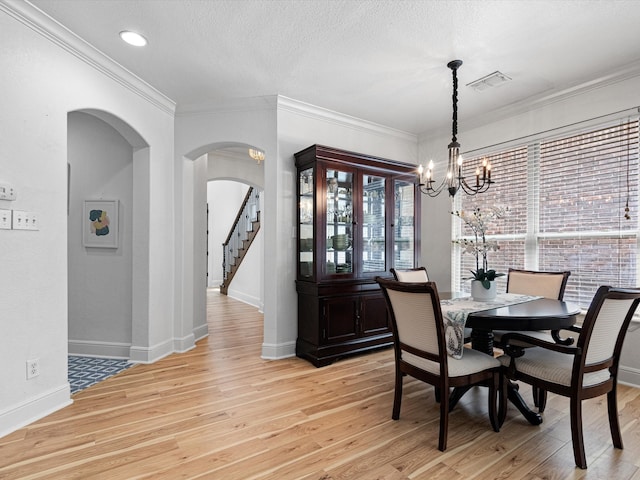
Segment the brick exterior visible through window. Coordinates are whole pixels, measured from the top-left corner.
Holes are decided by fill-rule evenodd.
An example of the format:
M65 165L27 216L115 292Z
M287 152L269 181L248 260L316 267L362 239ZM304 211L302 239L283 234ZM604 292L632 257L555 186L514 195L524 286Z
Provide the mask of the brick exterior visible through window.
M492 223L489 237L499 241L500 251L489 253L489 267L506 274L508 267L550 271L570 270L571 274L565 293L565 300L575 302L586 309L599 285L637 286L638 220L638 120L626 121L559 139L547 139L485 156L492 164L496 183L485 193L474 196L460 195L461 210L498 205L509 206L509 216ZM460 279L470 276L469 269L475 269L475 259L456 250L456 265L460 266L454 281L459 289L469 291L469 283ZM469 169L480 161L481 157L464 160ZM629 220L624 217L627 197L629 201ZM504 291L506 280L504 276L497 287Z

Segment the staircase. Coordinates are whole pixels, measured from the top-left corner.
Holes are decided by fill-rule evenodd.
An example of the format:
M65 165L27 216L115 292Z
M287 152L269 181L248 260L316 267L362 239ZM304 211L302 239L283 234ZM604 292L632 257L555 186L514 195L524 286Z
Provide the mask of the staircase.
M259 206L260 192L250 187L239 210L235 220L226 240L223 244L223 281L220 287L220 293L227 295L229 286L234 276L260 228L260 215Z

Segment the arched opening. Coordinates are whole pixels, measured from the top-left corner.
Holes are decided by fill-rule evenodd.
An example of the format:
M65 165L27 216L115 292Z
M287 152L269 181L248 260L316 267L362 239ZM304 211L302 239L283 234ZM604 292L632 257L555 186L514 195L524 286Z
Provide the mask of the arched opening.
M149 320L139 313L148 311L147 296L140 294L148 280L145 258L149 247L145 244L143 228L135 221L148 207L142 200L149 181L144 172L148 170L149 152L147 143L134 129L120 119L107 112L90 109L69 112L67 118L68 190L68 347L70 355L131 359L132 346L148 344L147 339L136 338L135 332L146 330L140 326ZM105 243L87 241L91 236L86 230L91 226L85 215L87 207L101 208L102 202L108 207L113 207L109 226L113 241Z
M250 186L262 193L264 178L264 164L249 157L249 148L257 148L248 144L233 142L221 142L207 145L197 149L185 156L191 164L185 165L186 176L183 180L187 194L184 202L185 226L192 224L194 247L191 253L188 245L184 245L185 253L184 270L188 271L191 258L193 262L192 280L193 290L193 305L183 305L183 318L194 317L194 330L198 338L199 324L206 322L206 288L217 288L222 274L220 259L222 255L222 243L220 239L227 236L246 192ZM263 275L264 249L260 231L240 267L238 278L230 292L231 296L262 309L263 303ZM202 281L203 276L207 277L206 283Z

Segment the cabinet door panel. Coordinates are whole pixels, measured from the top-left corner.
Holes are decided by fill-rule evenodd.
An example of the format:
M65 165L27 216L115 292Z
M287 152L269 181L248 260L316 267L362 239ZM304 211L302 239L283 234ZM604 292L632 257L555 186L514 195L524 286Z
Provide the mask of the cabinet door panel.
M364 295L360 298L362 303L361 310L362 326L363 334L369 335L386 332L390 330L390 321L385 301L382 295Z
M324 300L324 316L326 328L325 338L327 342L338 342L347 340L356 337L358 333L358 297L337 297L333 298L328 298Z
M326 254L326 263L325 267L327 275L352 276L354 271L353 245L354 241L353 220L353 173L347 170L326 168L326 233L327 237L325 250Z
M378 175L364 174L362 192L362 225L361 229L362 237L362 270L364 274L375 272L385 272L387 263L386 255L387 243L386 220L386 178Z
M394 182L394 264L395 269L406 269L415 267L415 253L416 247L414 239L416 235L415 222L416 211L415 206L415 188L414 184L406 180L396 180Z

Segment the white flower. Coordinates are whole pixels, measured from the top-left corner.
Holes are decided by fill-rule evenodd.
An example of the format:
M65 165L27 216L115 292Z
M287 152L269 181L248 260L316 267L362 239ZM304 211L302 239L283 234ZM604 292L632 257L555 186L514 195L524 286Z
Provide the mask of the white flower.
M491 251L495 251L499 250L499 245L494 241L487 241L485 235L488 227L488 223L492 220L504 217L509 211L508 207L496 206L483 210L476 208L470 211L456 211L451 213L461 219L471 230L475 238L474 240L464 238L453 241L461 246L463 253L470 253L474 255L476 259L476 271L472 272L477 280L485 280L488 270L487 253ZM482 267L480 264L480 258L482 258ZM500 276L505 274L495 274Z

